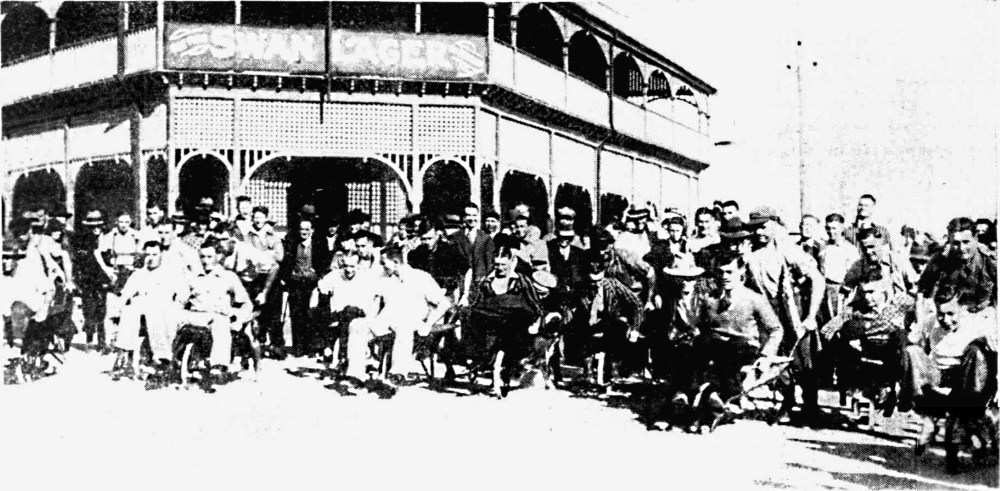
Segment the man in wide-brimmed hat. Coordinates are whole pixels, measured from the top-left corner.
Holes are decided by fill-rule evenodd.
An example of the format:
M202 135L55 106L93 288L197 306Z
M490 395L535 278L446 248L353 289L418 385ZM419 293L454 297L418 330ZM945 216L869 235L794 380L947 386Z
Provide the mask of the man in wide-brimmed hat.
M647 427L651 428L656 422L669 419L673 424L685 427L689 424L689 393L693 393L697 386L696 369L695 340L699 332L698 318L704 299L704 293L696 286L706 271L695 265L691 256L684 256L670 267L661 268L663 278L661 292L663 303L662 309L654 314L659 316L657 322L647 322L643 334L650 353L653 377L665 381L664 389L651 397L646 416ZM669 401L670 409L666 411L665 404Z
M96 333L98 346L103 347L105 342L104 322L106 313L106 295L111 281L104 272L99 261L97 251L105 222L103 215L99 210L91 210L84 215L81 221L82 230L74 234L72 247L76 284L81 297L84 320L83 330L88 344L92 343Z

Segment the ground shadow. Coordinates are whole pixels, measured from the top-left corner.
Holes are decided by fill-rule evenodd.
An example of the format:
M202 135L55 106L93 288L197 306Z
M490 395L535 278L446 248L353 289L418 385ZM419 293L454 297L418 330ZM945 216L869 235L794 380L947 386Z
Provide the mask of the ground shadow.
M959 486L979 485L995 488L999 485L997 457L993 456L984 461L974 462L969 455L962 455L960 473L953 475L945 471L945 461L943 449L939 451L929 451L917 458L911 446L887 441L883 443L837 442L825 441L819 438L792 438L788 441L806 445L813 450L855 461L878 464L886 472L870 473L830 472L815 468L818 472L827 472L837 480L876 489L947 489L950 485ZM792 467L808 467L798 463L788 463Z

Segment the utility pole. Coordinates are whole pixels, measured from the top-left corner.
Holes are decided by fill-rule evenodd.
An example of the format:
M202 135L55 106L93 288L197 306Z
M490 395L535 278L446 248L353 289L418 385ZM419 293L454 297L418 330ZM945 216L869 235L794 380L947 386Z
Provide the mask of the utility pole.
M796 78L798 113L798 149L799 171L799 183L800 187L799 192L800 218L809 212L809 205L807 195L808 169L804 151L805 147L804 124L804 109L802 75L802 42L797 40L795 65L786 65L786 68L790 70L794 69ZM810 63L814 67L819 66L815 60Z

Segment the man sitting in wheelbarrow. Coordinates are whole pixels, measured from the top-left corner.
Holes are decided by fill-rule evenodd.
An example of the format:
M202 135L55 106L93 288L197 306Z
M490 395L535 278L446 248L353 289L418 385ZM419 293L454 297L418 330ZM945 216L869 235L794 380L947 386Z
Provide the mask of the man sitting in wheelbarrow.
M240 279L236 274L224 268L219 259L224 255L223 246L217 239L209 238L199 247L199 255L204 271L192 280L191 294L181 315L179 325L207 329L211 335L211 346L207 360L216 375L230 364L232 350L232 331L241 329L252 318L253 304ZM175 342L175 346L182 341L183 326Z
M961 288L945 285L937 289L934 299L937 313L936 319L929 319L927 324L913 329L903 356L903 373L899 403L900 411L915 410L922 418L922 431L915 448L917 454L922 453L938 431L937 420L949 413L961 418L967 427L981 442L980 453L988 452L990 446L996 446L996 427L988 420L984 410L996 394L997 385L996 322L995 316L981 316L974 307L963 305Z
M822 378L819 374L835 370L841 390L862 390L868 399L888 416L894 411L896 402L896 384L899 378L899 367L906 334L915 319L914 300L904 292L893 293L891 282L878 270L872 270L859 280L854 299L843 312L820 329L820 337L814 341L807 336L801 339L795 350L797 378L812 386L810 390L803 390L804 411L814 418L818 413L816 384ZM812 364L801 363L803 359L812 360Z

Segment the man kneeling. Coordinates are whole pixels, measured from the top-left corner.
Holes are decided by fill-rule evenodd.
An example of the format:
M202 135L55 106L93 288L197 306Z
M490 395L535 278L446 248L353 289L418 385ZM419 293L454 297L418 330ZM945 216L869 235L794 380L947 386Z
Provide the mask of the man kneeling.
M412 376L420 373L419 365L413 354L414 334L425 336L430 333L431 327L443 317L451 305L444 291L429 274L403 264L402 249L394 246L382 251L381 257L382 273L373 279L376 295L384 307L372 318L354 319L349 328L347 365L345 373L349 377L362 380L366 373L366 355L369 342L373 339L391 334L395 335L391 351L390 382L399 385L406 385L414 380Z

